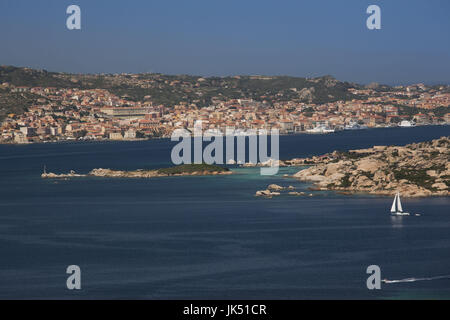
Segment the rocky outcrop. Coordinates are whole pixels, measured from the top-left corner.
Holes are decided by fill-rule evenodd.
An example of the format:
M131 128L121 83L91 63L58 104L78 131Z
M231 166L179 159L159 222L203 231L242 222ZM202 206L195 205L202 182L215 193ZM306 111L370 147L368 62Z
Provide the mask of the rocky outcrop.
M268 189L264 190L256 191L255 196L261 196L270 198L274 196L278 196L282 194L278 192L274 192Z
M302 192L292 191L296 189L294 188L296 187L292 186L285 187L274 184L270 184L267 188L266 190L260 190L255 193L255 196L260 197L272 198L274 196L278 196L282 194L285 194L293 196L307 196L306 192ZM309 194L309 196L313 196L313 194ZM283 193L281 192L286 191Z
M90 176L101 177L127 178L149 178L156 177L160 176L160 175L157 170L146 170L124 171L107 169L99 168L98 169L94 169L88 173Z
M65 174L61 174L49 173L45 172L41 174L41 178L48 179L55 179L79 177L84 177L87 175L83 174L78 174L74 171L72 169L69 173Z
M255 163L250 162L242 164L241 163L241 167L284 167L288 166L285 162L281 160L269 159L267 161Z
M266 197L270 198L274 196L278 196L281 195L280 191L281 191L288 188L285 188L276 184L269 184L266 190L260 190L255 193L255 196L262 197Z
M345 152L334 152L323 156L306 159L299 159L295 161L313 165L308 168L300 171L293 176L299 180L313 182L318 190L337 190L341 192L360 192L384 195L393 195L398 191L405 197L440 196L448 196L450 181L450 141L449 137L444 137L432 141L407 145L402 147L394 146L376 146L368 149L352 150Z
M180 170L176 170L172 173L170 168L151 170L146 170L140 169L132 171L127 171L107 169L99 168L91 170L88 174L76 174L73 170L68 174L42 173L41 178L63 178L84 177L88 176L97 177L122 178L151 178L156 177L179 176L194 176L217 175L225 175L232 174L232 171L226 170L215 169L215 167L206 165L202 165L198 171L188 170L194 167L187 166L186 171Z
M310 103L314 100L315 96L314 97L315 88L313 87L309 87L311 88L304 88L298 92L298 98L303 101Z
M303 196L306 194L303 192L299 192L294 191L287 193L290 195L299 196Z
M232 174L232 171L209 171L205 170L181 172L172 174L162 172L161 170L144 170L140 169L133 171L123 171L117 170L105 169L99 168L101 169L94 169L88 174L91 176L101 177L136 178L149 178L156 177L179 176L194 176L217 175L225 175Z
M284 189L285 189L285 188L276 184L270 184L267 189L274 191L280 191Z

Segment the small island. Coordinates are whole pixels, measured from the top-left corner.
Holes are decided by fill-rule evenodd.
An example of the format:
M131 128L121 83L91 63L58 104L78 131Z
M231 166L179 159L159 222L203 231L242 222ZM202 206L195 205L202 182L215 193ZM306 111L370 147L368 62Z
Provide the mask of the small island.
M44 172L40 177L47 179L67 178L80 177L101 177L124 178L150 178L157 177L180 176L195 176L218 175L227 175L233 173L227 168L216 165L202 164L184 164L172 167L149 170L140 169L131 171L127 171L107 169L99 168L91 170L88 174L77 174L76 172L72 171L66 174L57 174Z
M406 197L449 196L450 174L450 137L440 137L442 138L426 142L411 144L404 146L376 146L367 149L351 150L346 152L336 151L322 156L305 159L297 159L297 163L311 166L296 173L293 177L302 181L315 182L315 190L336 190L342 193L364 193L393 196L397 191Z

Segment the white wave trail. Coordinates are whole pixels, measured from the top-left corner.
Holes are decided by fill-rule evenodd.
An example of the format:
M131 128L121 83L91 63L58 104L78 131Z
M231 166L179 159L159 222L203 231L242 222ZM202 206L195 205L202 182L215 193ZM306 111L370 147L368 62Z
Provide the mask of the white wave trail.
M450 275L444 275L442 276L427 277L417 278L408 278L396 280L392 280L384 279L381 281L384 283L390 284L397 283L416 282L417 281L429 281L443 279L450 279Z

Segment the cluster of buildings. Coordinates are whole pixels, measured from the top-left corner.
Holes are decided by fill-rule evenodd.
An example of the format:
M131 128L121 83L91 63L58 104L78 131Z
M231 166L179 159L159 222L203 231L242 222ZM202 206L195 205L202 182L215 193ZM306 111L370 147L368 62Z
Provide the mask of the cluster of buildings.
M82 90L45 87L16 87L8 85L10 92L30 92L40 97L22 114L8 114L0 126L0 143L21 143L68 140L128 140L161 137L169 137L174 129L181 128L192 130L196 121L202 120L203 129L218 129L224 132L226 127L245 130L252 129L267 129L278 128L282 134L306 132L320 125L338 130L353 122L369 127L381 127L395 125L403 120L412 120L416 124L427 124L450 123L450 113L435 114L435 110L450 107L450 94L438 88L430 90L421 85L394 88L392 91L381 92L371 89L350 89L356 98L352 100L332 102L319 105L292 101L279 102L257 101L253 99L237 99L225 100L218 97L212 98L210 106L200 107L193 103L181 103L171 106L155 105L148 99L136 102L124 98L120 98L103 89ZM405 107L411 111L407 114L401 111Z

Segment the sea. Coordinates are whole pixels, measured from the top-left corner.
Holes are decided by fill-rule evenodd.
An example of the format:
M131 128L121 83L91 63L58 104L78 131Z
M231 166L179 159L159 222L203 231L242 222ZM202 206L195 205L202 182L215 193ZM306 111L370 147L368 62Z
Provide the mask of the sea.
M450 299L450 197L402 198L404 209L413 215L394 219L389 213L393 197L360 194L344 195L329 191L311 191L309 183L296 181L288 176L303 168L281 168L276 176L262 176L258 168L231 168L234 174L225 176L192 176L143 179L99 178L88 177L56 180L40 179L44 166L51 172L64 173L74 170L78 173L86 173L96 167L126 170L166 167L171 165L171 151L174 143L167 139L145 141L52 143L23 145L0 145L0 299ZM409 128L390 128L344 131L323 135L289 135L280 137L280 159L286 159L323 154L327 152L370 147L374 145L403 145L414 142L426 141L450 134L450 126L424 126ZM269 199L255 197L255 192L273 183L285 186L291 185L309 196L293 196L285 194ZM389 280L380 284L382 288L369 290L367 286L367 268L373 265L380 266L380 278ZM70 265L80 266L81 290L68 290L66 283L71 274L65 273Z

